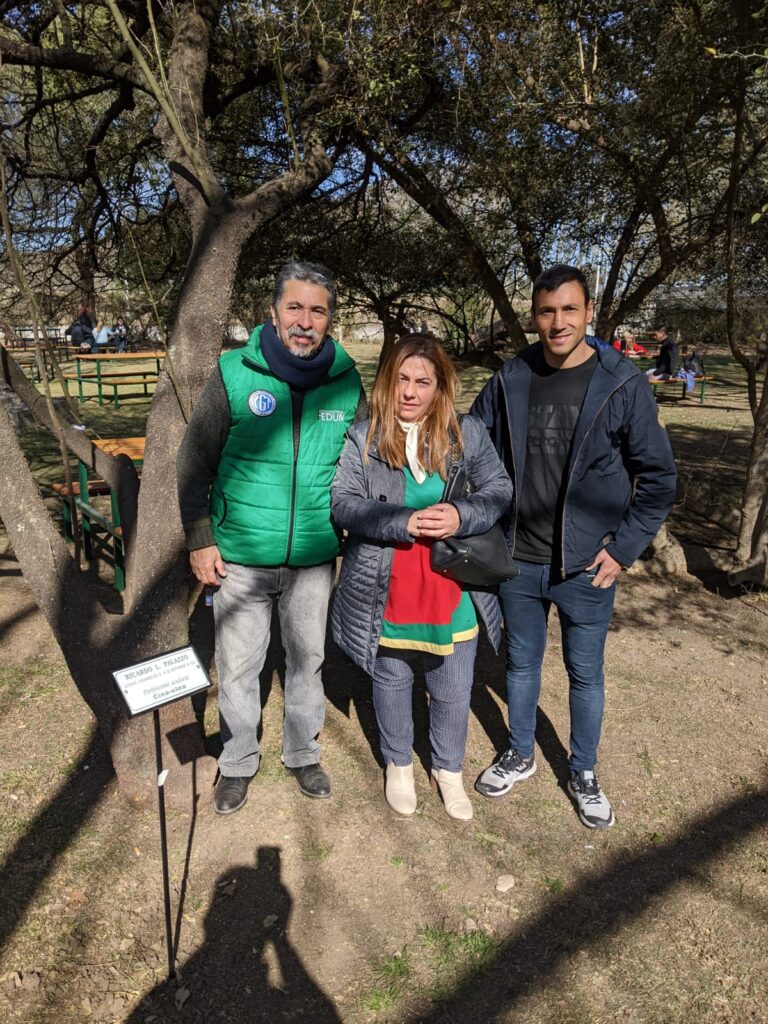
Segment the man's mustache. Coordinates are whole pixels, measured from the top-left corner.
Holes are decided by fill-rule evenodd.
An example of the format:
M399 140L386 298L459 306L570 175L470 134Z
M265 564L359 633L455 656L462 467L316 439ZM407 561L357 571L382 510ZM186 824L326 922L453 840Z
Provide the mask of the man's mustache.
M319 334L313 329L307 330L294 326L289 329L287 336L292 337L296 336L301 337L308 337L315 341L321 340Z

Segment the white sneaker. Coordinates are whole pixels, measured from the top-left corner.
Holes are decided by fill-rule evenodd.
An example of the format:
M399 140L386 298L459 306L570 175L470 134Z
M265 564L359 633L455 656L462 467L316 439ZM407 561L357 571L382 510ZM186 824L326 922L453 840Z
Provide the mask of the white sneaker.
M496 762L483 772L475 784L475 789L485 797L499 797L507 794L516 782L529 778L536 770L536 765L533 756L528 759L522 758L515 748L510 748L502 754Z
M567 787L569 793L576 803L580 820L586 827L596 829L606 829L612 826L615 820L611 805L600 788L596 777L593 771L584 770L579 772L571 772Z

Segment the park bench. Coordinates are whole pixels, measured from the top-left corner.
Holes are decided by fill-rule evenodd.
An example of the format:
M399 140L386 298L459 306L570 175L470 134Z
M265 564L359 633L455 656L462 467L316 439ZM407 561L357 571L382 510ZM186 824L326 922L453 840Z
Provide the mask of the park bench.
M72 540L72 525L69 507L70 493L80 517L83 555L89 561L102 556L114 568L114 588L119 591L125 590L125 565L123 535L116 494L103 479L88 479L88 466L80 459L78 467L78 479L72 483L71 493L65 483L54 484L53 488L64 504L63 521L65 537ZM124 454L133 460L139 472L143 463L145 437L96 439L92 444L112 455ZM110 495L110 509L109 513L96 508L90 499L99 495Z
M96 397L100 405L104 404L105 398L118 408L121 397L150 397L149 384L158 382L161 362L166 353L154 351L146 353L130 353L110 354L104 353L82 354L75 358L76 368L64 375L65 379L77 383L79 400L83 401L88 397ZM86 384L93 385L96 389L96 394L86 396L83 389ZM137 361L152 361L155 365L149 369L136 365ZM134 388L129 392L123 392L122 388ZM117 369L121 364L129 369ZM111 387L111 393L104 392Z
M132 397L149 397L150 393L148 389L149 384L157 383L159 374L156 369L101 373L98 375L94 372L72 372L63 374L64 379L77 383L79 391L79 398L82 402L88 397L96 397L103 405L104 389L111 388L113 392L110 399L115 409L119 408L120 388L125 387L141 388L141 391L135 390L122 395L123 398ZM93 384L97 389L97 394L93 396L86 396L83 391L83 384Z
M86 476L86 498L83 497L83 479L74 480L70 489L65 482L54 483L52 487L62 502L62 522L65 539L72 541L74 537L69 497L73 497L82 525L82 544L84 557L89 562L98 557L105 558L113 566L115 577L115 589L122 591L125 585L124 564L124 551L122 539L122 527L115 522L118 517L113 499L111 516L95 508L89 499L95 496L111 495L111 489L106 481L99 479L87 480L87 475L80 471L80 477Z
M651 378L649 382L654 394L658 400L659 394L674 399L686 398L689 393L686 380L681 378L674 378L667 380L655 380ZM698 386L700 404L703 404L707 382L712 382L714 378L707 376L695 378L692 394Z
M107 376L102 376L101 383L102 388L113 388L112 396L114 408L119 408L120 387L141 387L143 391L131 391L122 396L125 398L130 397L148 397L150 393L147 386L151 383L157 383L158 375L156 371L134 372L128 373L111 373Z

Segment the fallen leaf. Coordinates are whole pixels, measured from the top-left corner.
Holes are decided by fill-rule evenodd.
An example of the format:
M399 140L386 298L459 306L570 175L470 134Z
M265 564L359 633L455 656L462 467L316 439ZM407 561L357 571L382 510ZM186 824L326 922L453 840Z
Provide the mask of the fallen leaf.
M190 990L184 987L181 987L176 991L175 998L176 1009L180 1009L183 1007L190 995Z

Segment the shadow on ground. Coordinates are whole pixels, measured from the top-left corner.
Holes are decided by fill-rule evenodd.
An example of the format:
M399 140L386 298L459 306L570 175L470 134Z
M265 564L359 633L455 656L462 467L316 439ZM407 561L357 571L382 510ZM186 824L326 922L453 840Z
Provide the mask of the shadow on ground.
M665 896L677 884L695 876L733 846L768 823L768 790L764 790L733 802L715 812L692 822L676 840L619 861L602 875L585 878L575 889L559 898L504 944L488 969L471 976L448 1000L428 1013L403 1018L419 1024L448 1024L473 1021L489 1024L504 1020L522 999L554 981L554 973L578 951L612 936L646 911L654 900Z
M674 841L617 861L601 875L587 877L570 892L554 900L501 947L488 966L471 974L435 1007L398 1015L399 1020L413 1024L465 1024L468 1020L490 1024L507 1020L519 1002L552 984L559 968L580 950L615 936L678 884L700 876L713 861L768 822L768 790L744 797L694 822ZM280 850L274 846L258 848L255 866L237 866L216 881L214 899L206 921L204 943L180 970L179 978L157 985L134 1011L126 1023L227 1020L231 1024L257 1024L283 1020L333 1024L343 1020L299 958L290 936L292 899L281 879ZM270 907L270 916L262 919L258 907Z
M73 769L71 776L28 826L0 867L0 892L4 893L0 906L0 948L4 945L15 930L56 862L91 816L113 778L109 757L98 734L94 733L90 745Z
M177 979L161 984L148 994L127 1020L127 1024L145 1024L145 1020L170 1021L189 1021L270 1022L290 1020L320 1024L340 1024L341 1020L330 1000L311 977L292 945L289 933L293 901L281 878L280 850L276 847L261 847L257 849L255 866L237 866L218 879L215 885L215 896L205 923L205 941L197 953L184 964ZM258 907L270 907L270 915L262 919Z

